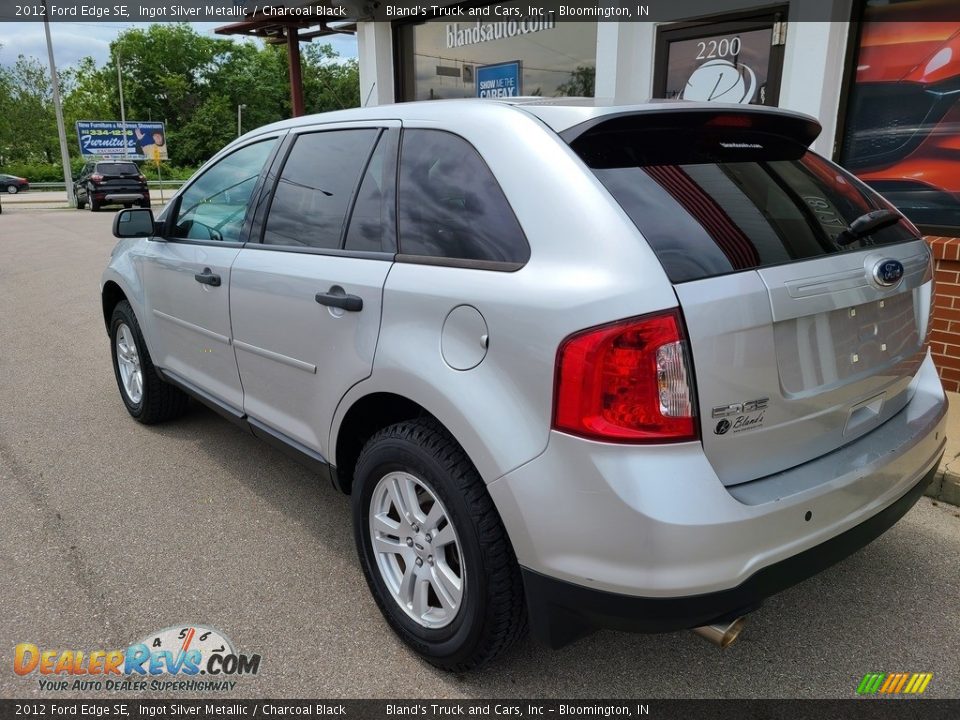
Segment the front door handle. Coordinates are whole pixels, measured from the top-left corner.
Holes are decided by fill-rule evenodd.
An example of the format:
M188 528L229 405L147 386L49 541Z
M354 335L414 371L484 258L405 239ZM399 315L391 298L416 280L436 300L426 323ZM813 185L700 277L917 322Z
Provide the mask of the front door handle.
M322 293L317 293L315 297L316 302L323 305L339 308L349 312L357 312L362 310L363 306L363 301L361 297L355 295L347 294L343 288L337 285L333 285L328 292Z
M218 287L221 285L221 278L219 274L214 274L208 266L200 273L195 274L195 280L202 284Z

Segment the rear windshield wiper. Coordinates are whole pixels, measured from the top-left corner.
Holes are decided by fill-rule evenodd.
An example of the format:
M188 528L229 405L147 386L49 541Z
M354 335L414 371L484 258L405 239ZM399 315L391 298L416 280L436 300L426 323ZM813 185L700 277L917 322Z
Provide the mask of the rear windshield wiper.
M836 238L835 242L840 246L846 246L876 231L894 225L904 218L900 213L889 209L881 209L869 212L855 219L848 228L841 232Z

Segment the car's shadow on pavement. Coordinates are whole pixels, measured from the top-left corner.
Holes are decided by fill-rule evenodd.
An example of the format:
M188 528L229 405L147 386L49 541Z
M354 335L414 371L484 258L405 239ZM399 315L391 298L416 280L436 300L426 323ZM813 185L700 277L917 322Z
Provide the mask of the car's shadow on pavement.
M294 523L306 529L320 548L356 570L322 582L355 582L361 586L355 615L361 642L390 643L420 673L435 676L439 695L449 691L476 697L756 697L759 674L764 688L776 687L778 697L854 697L857 684L865 672L890 671L938 672L937 658L950 658L956 636L956 618L942 628L943 616L923 579L943 573L938 555L930 550L937 527L927 522L929 513L943 512L926 498L904 520L872 544L827 571L772 598L750 616L738 642L722 651L688 632L646 635L601 631L558 651L547 649L527 637L493 664L472 673L453 675L432 668L405 649L387 628L367 591L356 559L349 499L306 468L203 407L194 405L180 421L148 429L191 445ZM326 610L305 601L304 613L309 616Z

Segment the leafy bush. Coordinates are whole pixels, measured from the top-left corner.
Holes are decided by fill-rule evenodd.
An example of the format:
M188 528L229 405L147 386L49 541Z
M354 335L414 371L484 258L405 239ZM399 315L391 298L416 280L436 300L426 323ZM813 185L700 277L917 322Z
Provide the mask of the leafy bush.
M27 178L31 183L58 182L63 183L63 173L61 165L57 164L31 163L10 163L0 167L0 173L8 174ZM160 173L164 181L169 180L187 180L195 173L196 169L191 167L177 167L161 162ZM156 165L151 162L138 162L141 170L148 180L155 182L158 178ZM73 159L71 163L72 175L74 179L78 177L84 164L83 159Z

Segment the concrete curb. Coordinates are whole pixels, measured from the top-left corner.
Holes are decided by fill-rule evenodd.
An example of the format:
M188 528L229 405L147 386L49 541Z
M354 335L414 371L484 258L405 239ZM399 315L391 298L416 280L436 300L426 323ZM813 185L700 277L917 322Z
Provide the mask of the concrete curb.
M946 449L937 474L924 495L945 503L960 506L960 393L947 391L947 396L950 403L946 427L947 441Z
M924 495L945 503L960 506L960 462L960 458L954 457L949 460L945 456L938 473Z

